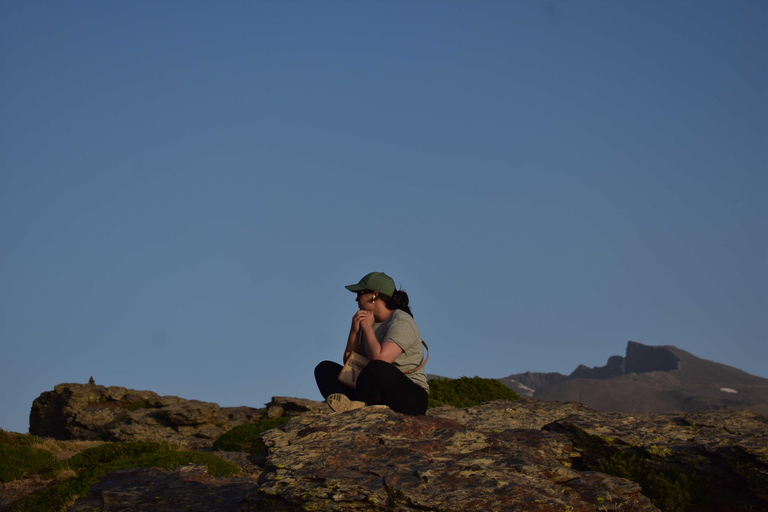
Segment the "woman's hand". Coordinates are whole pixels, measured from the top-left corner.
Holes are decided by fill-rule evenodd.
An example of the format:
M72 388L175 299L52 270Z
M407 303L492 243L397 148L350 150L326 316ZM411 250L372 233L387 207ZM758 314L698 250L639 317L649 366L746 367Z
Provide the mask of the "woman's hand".
M351 352L357 352L363 354L365 349L363 347L361 342L363 337L364 337L360 331L365 329L367 325L373 325L373 314L367 311L359 310L353 316L344 356L345 363ZM369 315L371 319L367 319Z
M374 317L373 313L369 311L359 310L354 315L352 321L351 332L356 333L362 328L364 329L373 326L374 322Z
M356 315L360 315L359 326L364 329L372 328L375 322L374 314L370 311L366 311L360 310L362 311L358 311Z

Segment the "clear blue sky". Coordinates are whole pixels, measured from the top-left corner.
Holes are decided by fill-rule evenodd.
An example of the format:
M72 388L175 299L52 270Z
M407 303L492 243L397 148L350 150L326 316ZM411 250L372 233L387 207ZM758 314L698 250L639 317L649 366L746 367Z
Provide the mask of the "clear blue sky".
M0 12L0 428L26 432L31 401L58 383L87 380L219 403L260 407L275 394L320 399L311 374L317 361L340 358L356 303L344 287L372 270L388 272L410 294L415 317L432 350L427 372L447 376L499 377L530 370L569 373L579 364L601 365L630 341L675 347L768 378L768 172L768 64L768 4L762 1L530 2L1 2Z

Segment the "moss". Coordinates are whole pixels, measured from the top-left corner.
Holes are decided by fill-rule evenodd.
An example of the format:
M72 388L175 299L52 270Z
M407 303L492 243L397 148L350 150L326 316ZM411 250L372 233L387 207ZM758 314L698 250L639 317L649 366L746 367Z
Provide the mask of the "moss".
M9 482L20 478L26 475L32 475L42 473L52 473L59 468L60 464L55 455L50 451L37 446L42 442L39 438L26 434L21 434L0 430L0 482Z
M700 484L694 476L689 475L678 469L657 469L650 466L644 458L636 454L618 452L608 459L601 459L595 469L611 475L631 480L641 485L643 492L653 503L656 507L667 512L682 512L692 510L705 510L702 503L697 503L696 497L701 495Z
M648 450L651 455L655 458L659 459L663 459L669 457L672 453L670 449L665 447L654 445Z
M171 470L189 463L207 464L209 473L214 477L229 476L239 473L239 469L234 465L223 460L210 453L178 450L176 446L166 443L133 443L110 443L84 450L71 458L65 463L66 467L74 471L76 475L53 485L45 490L22 501L14 510L19 512L44 510L49 511L60 511L79 497L86 495L91 486L96 483L107 474L120 469L156 467L162 469Z
M127 411L134 411L138 409L151 408L147 399L142 399L131 403L126 406Z
M698 475L694 467L686 465L673 465L666 462L671 454L670 450L660 447L656 447L646 450L636 446L632 446L618 439L593 435L581 429L572 428L567 431L581 457L573 462L573 467L580 471L589 470L598 471L634 481L642 487L642 493L652 501L656 507L667 512L677 512L690 511L703 512L711 509L711 504L706 501L707 488L702 477Z
M413 509L413 504L410 498L401 490L385 484L385 490L387 494L387 507L393 509Z
M253 455L257 455L263 452L263 445L260 438L261 434L271 429L284 425L291 418L287 417L281 417L279 418L262 420L256 423L240 425L232 429L221 436L214 442L213 446L214 450L247 452Z
M232 464L224 461L215 455L203 452L179 450L176 445L168 443L144 442L129 442L127 443L110 443L85 450L69 459L67 466L76 471L85 471L106 466L115 466L110 470L134 467L154 467L170 470L189 463L207 464L209 473L214 477L229 476L239 473L239 469Z
M501 399L506 400L516 400L521 399L519 395L496 379L481 378L476 376L472 378L464 377L457 379L433 379L429 381L430 389L429 407L436 407L442 405L448 405L458 407L472 407L488 401Z
M41 443L41 440L35 436L27 434L23 434L12 432L7 432L1 429L0 430L0 445L21 446L30 446Z
M49 451L44 449L27 446L16 446L4 444L0 444L0 482L7 482L18 479L27 474L36 474L54 470L59 464L57 458Z

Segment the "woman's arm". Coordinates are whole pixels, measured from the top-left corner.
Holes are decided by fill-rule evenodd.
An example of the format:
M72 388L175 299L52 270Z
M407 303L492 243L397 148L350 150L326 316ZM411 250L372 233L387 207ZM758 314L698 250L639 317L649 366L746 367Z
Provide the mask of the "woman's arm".
M391 363L403 352L402 348L393 342L389 342L379 343L376 337L373 329L374 317L371 312L361 311L357 313L363 313L359 322L359 329L362 329L362 340L365 346L367 356L369 360L380 360Z
M362 350L358 341L360 337L359 333L360 327L360 319L357 312L353 317L347 343L343 357L343 362L346 363L346 361L350 356L352 352L356 352L362 354Z

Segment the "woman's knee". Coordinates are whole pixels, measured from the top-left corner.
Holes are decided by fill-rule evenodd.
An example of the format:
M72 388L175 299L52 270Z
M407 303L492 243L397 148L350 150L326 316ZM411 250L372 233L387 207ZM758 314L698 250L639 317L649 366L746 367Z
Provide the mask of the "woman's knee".
M373 360L368 363L363 371L367 373L372 377L386 375L394 370L400 372L393 364L383 361L379 360Z
M342 368L342 366L335 362L326 360L321 362L317 365L315 369L315 374L319 371L324 371L335 370L340 371Z
M314 373L317 380L322 380L331 376L335 378L342 371L342 366L335 362L331 361L323 361L315 367Z

